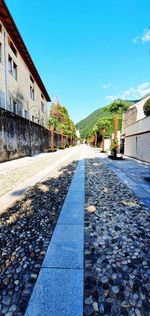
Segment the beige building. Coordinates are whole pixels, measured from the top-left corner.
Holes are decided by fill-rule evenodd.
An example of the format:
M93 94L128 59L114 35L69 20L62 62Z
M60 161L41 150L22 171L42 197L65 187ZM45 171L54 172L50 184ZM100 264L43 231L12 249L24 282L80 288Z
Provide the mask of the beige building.
M38 73L26 47L24 43L12 17L4 1L0 0L0 107L5 109L18 115L31 120L41 125L46 126L48 118L47 102L51 101L49 96L46 90Z
M141 99L141 100L133 105L123 114L122 133L125 137L125 141L124 154L131 157L150 163L150 116L146 118L143 109L143 107L148 98L150 98L150 94Z

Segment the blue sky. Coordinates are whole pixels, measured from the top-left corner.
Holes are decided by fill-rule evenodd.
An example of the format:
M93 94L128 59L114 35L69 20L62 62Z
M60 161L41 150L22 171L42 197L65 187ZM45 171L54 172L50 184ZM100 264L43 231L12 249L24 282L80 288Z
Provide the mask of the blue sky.
M98 108L110 103L115 98L119 97L127 99L139 98L150 91L150 32L149 28L150 24L150 0L143 0L41 0L5 0L8 6L43 81L52 99L57 95L61 104L67 107L72 118L76 122L85 117Z

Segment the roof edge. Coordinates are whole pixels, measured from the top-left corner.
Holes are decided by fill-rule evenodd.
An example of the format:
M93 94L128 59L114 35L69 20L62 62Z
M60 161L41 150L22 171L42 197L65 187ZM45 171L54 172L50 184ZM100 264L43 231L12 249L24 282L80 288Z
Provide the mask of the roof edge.
M41 91L45 97L47 101L48 102L52 101L45 87L37 70L32 59L28 50L17 27L13 18L4 0L0 0L0 20L1 20L9 35L13 41L16 47L24 61L35 80Z

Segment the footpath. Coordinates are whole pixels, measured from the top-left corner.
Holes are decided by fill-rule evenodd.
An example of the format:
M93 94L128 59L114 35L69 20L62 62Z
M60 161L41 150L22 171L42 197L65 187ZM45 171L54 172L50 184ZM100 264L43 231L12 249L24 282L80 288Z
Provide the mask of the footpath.
M26 157L6 162L0 164L0 175L1 179L0 184L0 215L8 207L9 207L17 200L22 197L23 193L24 193L32 187L38 182L41 181L51 175L53 171L63 164L68 162L66 161L72 156L76 156L80 152L80 148L76 146L76 147L71 148L64 150L60 150L54 153L45 153L36 155L32 157Z
M123 181L146 206L150 207L150 164L130 158L129 158L125 156L124 160L116 161L108 159L108 157L104 154L100 154L100 159L116 174L119 179Z

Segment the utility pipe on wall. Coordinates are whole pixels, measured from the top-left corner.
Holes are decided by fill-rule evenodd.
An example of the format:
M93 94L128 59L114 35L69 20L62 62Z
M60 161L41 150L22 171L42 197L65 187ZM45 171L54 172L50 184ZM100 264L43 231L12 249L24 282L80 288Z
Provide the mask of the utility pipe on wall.
M5 78L5 103L4 108L7 109L8 91L8 87L7 72L7 57L6 42L6 33L4 29L4 62Z

